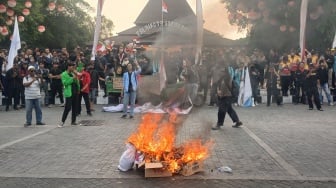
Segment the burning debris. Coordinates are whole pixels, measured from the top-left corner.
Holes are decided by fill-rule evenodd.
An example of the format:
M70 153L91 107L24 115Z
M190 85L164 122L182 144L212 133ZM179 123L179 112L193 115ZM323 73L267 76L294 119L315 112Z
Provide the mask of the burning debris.
M187 176L189 176L195 173L203 170L203 161L209 156L213 143L212 141L208 141L204 142L200 139L196 139L190 140L178 146L175 146L175 140L179 125L177 114L163 115L165 114L145 114L136 132L129 137L127 141L127 149L121 157L120 161L119 170L126 171L132 168L134 163L139 168L145 167L145 177L157 177L170 176L173 174L181 174ZM124 160L127 164L121 164ZM123 166L130 167L128 168L123 168Z

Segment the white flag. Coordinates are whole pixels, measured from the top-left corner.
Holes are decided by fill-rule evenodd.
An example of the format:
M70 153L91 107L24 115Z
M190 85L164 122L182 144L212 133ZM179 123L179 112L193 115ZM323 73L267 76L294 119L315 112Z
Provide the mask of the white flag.
M6 70L8 70L13 67L14 58L17 56L17 51L21 48L21 44L19 30L17 19L17 17L15 17L14 32L13 31L12 39L8 56L8 63L6 67Z
M91 60L95 60L96 50L98 43L99 38L101 29L101 19L102 15L101 15L103 7L104 1L105 0L98 0L97 11L96 23L94 35L93 45L92 49Z
M305 42L305 37L306 31L305 33L306 27L307 14L308 4L308 0L302 0L300 14L300 41L301 55L301 59L304 60L305 58L305 47L306 49Z
M252 102L252 90L250 78L249 74L249 70L250 69L246 68L245 73L244 91L243 106L245 107L249 107L253 105Z
M335 34L333 42L332 47L333 48L335 48L336 46L336 31Z

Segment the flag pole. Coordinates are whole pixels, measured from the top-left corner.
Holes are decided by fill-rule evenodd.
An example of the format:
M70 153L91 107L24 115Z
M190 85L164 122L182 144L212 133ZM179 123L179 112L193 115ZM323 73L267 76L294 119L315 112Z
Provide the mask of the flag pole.
M305 38L306 32L306 24L307 18L308 4L309 0L302 0L300 12L300 39L301 61L305 61L305 54L306 42Z
M91 55L91 60L95 60L96 51L96 47L97 47L100 34L101 27L102 7L103 9L104 0L98 0L97 11L96 23L94 35L93 44Z

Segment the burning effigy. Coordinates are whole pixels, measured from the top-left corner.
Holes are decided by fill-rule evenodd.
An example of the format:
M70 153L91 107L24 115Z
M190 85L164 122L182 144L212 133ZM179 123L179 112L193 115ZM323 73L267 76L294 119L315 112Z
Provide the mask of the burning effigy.
M203 141L202 139L192 139L177 145L176 142L176 136L181 124L178 120L178 116L175 114L163 115L165 114L158 114L148 113L143 116L137 130L137 131L130 135L127 141L127 149L120 158L119 170L124 171L131 169L135 164L137 168L145 168L145 177L158 177L171 176L174 174L181 174L185 176L188 176L200 171L203 171L203 164L205 159L209 157L210 152L214 142L210 140Z

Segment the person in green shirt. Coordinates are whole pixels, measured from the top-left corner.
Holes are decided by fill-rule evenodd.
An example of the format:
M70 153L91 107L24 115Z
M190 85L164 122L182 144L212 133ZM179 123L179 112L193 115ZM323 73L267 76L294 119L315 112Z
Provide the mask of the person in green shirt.
M57 126L59 127L63 127L68 115L70 111L72 111L71 120L71 125L78 125L76 122L77 108L76 110L78 100L77 99L79 94L80 88L78 77L79 73L76 71L74 62L69 62L67 65L67 69L61 74L61 78L63 85L64 89L65 105L63 113L61 123Z

